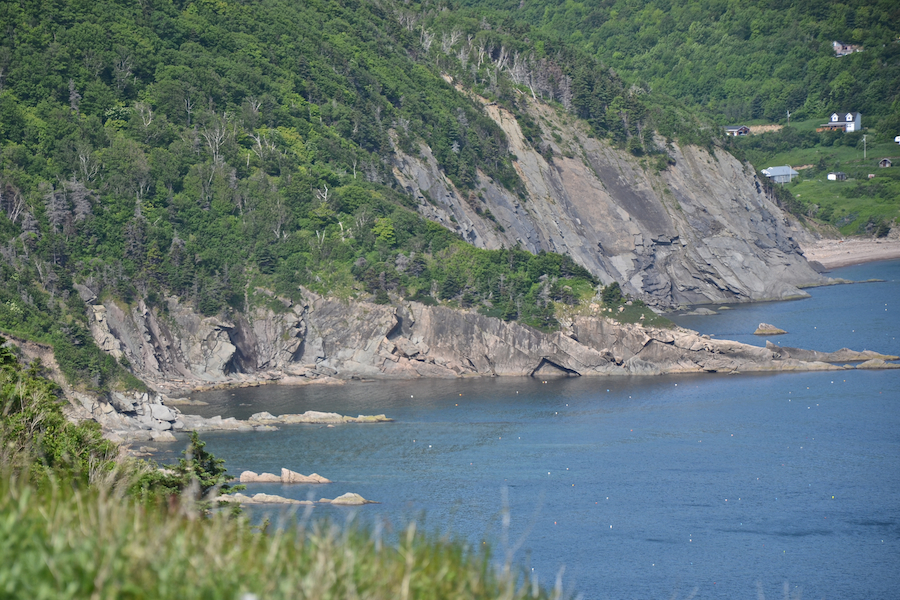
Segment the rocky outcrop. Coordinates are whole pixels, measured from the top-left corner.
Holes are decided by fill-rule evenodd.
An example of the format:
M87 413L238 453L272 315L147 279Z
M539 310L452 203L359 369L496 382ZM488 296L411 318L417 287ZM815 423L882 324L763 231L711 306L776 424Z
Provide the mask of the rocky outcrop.
M822 352L776 345L771 342L766 342L766 348L774 353L779 358L791 358L804 361L817 361L833 363L856 362L875 360L898 360L899 356L885 355L871 350L856 351L845 348L832 352Z
M341 506L359 506L367 504L378 504L378 502L367 500L358 494L354 493L346 493L333 500L322 498L316 502L309 500L304 501L288 498L282 496L262 493L253 494L252 496L239 493L218 496L215 501L222 502L243 504L277 504L300 505L330 504Z
M389 422L393 420L383 414L377 415L361 415L353 417L333 413L317 411L307 411L301 414L289 414L274 416L267 412L254 413L249 419L249 423L257 424L261 423L269 425L276 424L328 424L351 423L378 423Z
M282 496L262 493L258 493L251 496L240 493L228 494L218 496L215 500L219 502L234 503L243 505L276 504L301 505L313 505L316 503L308 500L304 501L288 498Z
M281 483L285 484L300 483L311 483L318 484L331 483L331 481L315 473L308 476L283 468L280 476L270 473L264 473L260 474L250 471L243 471L239 477L239 483Z
M697 304L797 298L807 295L798 288L822 283L827 280L808 265L797 244L811 235L791 221L765 193L752 168L721 149L710 150L656 141L675 163L658 172L653 159L633 156L589 135L584 124L543 104L528 99L530 115L541 128L545 146L540 153L528 143L512 113L479 97L487 114L504 130L528 195L523 199L479 172L475 191L458 190L440 171L429 149L422 145L418 156L410 156L395 148L394 178L419 201L419 213L457 232L474 245L488 249L519 245L533 252L545 250L568 254L607 283L618 280L625 291L661 308Z
M775 326L770 324L764 323L760 323L757 328L754 332L754 335L782 335L788 332Z
M891 369L896 369L900 368L900 364L893 363L889 363L881 359L871 359L860 364L855 368L862 369L876 370Z
M318 501L321 503L329 503L333 505L354 506L358 506L366 504L377 504L377 502L367 500L360 495L355 493L346 493L332 500L323 498Z

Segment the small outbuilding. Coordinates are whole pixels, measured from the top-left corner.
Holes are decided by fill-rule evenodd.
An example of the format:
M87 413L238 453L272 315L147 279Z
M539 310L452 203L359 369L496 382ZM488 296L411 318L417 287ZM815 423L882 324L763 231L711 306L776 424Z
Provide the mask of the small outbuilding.
M775 183L788 183L796 176L800 174L798 172L789 166L778 166L776 167L770 167L761 171L763 175L767 177Z
M842 172L831 172L827 174L827 179L831 181L843 181L847 179L846 173Z
M892 165L892 161L888 158L884 158L879 161L879 165L881 168L885 168L893 166Z

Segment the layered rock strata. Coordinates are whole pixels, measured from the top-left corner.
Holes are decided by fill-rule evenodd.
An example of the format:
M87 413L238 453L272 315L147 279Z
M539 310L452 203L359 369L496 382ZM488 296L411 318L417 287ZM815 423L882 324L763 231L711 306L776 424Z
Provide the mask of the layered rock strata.
M585 314L572 316L562 331L546 333L512 322L507 322L469 311L412 303L384 305L322 297L307 291L304 302L292 303L285 300L287 310L278 315L259 309L232 322L202 318L170 298L167 313L146 309L123 310L111 305L94 306L94 312L107 315L102 340L123 353L140 377L156 390L168 393L217 385L243 385L273 381L288 383L329 382L353 378L387 378L568 375L599 376L672 373L813 370L841 368L829 363L853 361L845 354L806 353L772 346L764 348L730 341L712 339L682 328L658 329L618 323L585 310ZM262 412L245 422L221 420L220 426L252 428L291 422L347 423L347 418L327 413L277 418ZM203 423L193 423L187 415L180 418L186 428L202 429ZM890 357L861 355L860 360Z
M657 140L658 149L667 156L670 164L660 171L655 156L638 158L588 134L585 124L551 107L528 99L528 113L541 130L542 148L533 147L522 132L514 115L498 105L478 97L488 115L505 131L517 170L526 188L521 197L479 172L474 191L458 189L440 170L429 148L423 145L415 157L395 148L394 177L419 203L419 213L461 234L470 244L489 249L519 245L533 252L544 250L565 253L607 283L618 281L626 292L660 307L803 297L800 287L823 284L826 280L807 263L798 244L812 242L812 235L794 222L766 194L752 167L720 149L705 149Z

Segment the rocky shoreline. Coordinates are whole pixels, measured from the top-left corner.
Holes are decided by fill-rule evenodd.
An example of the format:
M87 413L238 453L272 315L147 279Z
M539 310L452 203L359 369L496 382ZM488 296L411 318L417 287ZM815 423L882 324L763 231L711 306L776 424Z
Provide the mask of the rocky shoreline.
M302 414L288 414L276 416L264 412L255 414L246 420L218 416L206 417L182 413L177 406L167 405L169 398L157 393L128 393L114 392L103 398L88 394L69 392L70 404L66 408L67 416L74 420L94 420L100 424L107 439L125 445L140 442L176 442L175 433L182 432L234 431L249 432L276 431L277 425L294 424L318 424L332 427L337 424L368 423L385 423L393 420L383 415L362 415L351 417L338 414L315 411L308 411ZM302 475L288 471L288 479L296 475L296 482L327 482L324 478Z
M285 309L276 313L270 307L258 307L230 322L214 317L204 317L171 297L166 312L139 303L131 308L111 303L93 306L92 334L99 345L117 358L125 358L150 389L149 393L114 393L98 396L67 389L48 347L14 340L29 358L40 357L66 391L71 419L96 419L110 438L120 441L166 441L177 431L266 431L288 423L332 424L389 421L385 415L350 417L330 413L275 416L260 412L246 421L220 417L206 418L182 413L177 406L191 403L182 397L192 392L227 387L246 387L266 384L331 385L353 380L519 376L539 378L584 376L599 377L714 372L734 373L839 370L851 362L867 363L866 368L894 368L897 357L871 352L842 351L827 353L758 346L711 338L680 327L660 328L620 323L602 313L596 303L580 306L562 320L562 329L548 333L467 310L402 301L387 305L323 297L304 289L301 303L278 297Z

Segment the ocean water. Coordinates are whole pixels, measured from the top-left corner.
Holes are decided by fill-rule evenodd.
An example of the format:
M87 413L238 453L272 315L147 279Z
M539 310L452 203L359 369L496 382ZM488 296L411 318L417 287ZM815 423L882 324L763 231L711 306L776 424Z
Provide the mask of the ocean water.
M385 413L397 422L377 425L287 426L276 432L204 434L208 449L225 460L229 470L317 472L335 482L324 486L265 484L249 485L249 493L261 491L302 499L332 498L351 490L380 503L357 508L315 507L310 518L355 519L394 533L414 519L431 532L450 532L476 546L488 541L499 560L509 553L528 575L551 587L561 569L564 590L588 598L735 598L784 597L884 599L900 599L900 371L849 371L820 373L754 374L534 380L526 378L350 383L342 386L266 387L195 394L210 405L187 409L201 414L246 417L263 409L276 414L314 409L352 415ZM885 282L815 288L808 300L740 306L708 317L676 317L679 324L718 337L765 345L752 331L764 320L790 332L770 339L778 344L827 351L846 347L900 354L900 262L884 262L836 270L833 275L856 280L880 278ZM184 442L160 449L176 454Z

